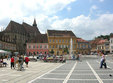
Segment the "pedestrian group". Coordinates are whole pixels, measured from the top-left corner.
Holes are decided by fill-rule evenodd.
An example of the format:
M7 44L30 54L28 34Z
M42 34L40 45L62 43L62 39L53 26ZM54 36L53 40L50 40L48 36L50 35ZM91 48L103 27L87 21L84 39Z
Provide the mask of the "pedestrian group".
M28 67L28 64L30 60L29 59L27 56L24 58L24 55L19 55L15 56L12 56L11 59L11 70L12 68L15 69L17 67L19 71L22 71L23 67L24 69L23 65L24 61L26 63L26 67Z

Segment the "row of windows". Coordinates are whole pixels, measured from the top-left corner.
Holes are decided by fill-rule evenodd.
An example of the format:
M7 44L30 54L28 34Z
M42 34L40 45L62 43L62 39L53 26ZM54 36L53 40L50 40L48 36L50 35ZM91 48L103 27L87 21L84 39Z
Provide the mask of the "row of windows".
M53 46L55 45L50 45L49 48L67 48L65 47L70 48L70 45L59 45Z
M97 49L104 49L104 46L98 46Z
M90 45L86 45L84 44L82 45L78 44L77 48L90 48Z
M113 49L113 46L111 46L111 49Z
M29 45L28 48L30 49L31 48L35 49L36 48L48 48L48 46L46 45L36 45L38 46L33 45Z
M55 39L51 40L53 39L49 40L50 44L51 42L56 43L62 43L60 42L65 43L70 43L70 40L53 40ZM75 39L74 42L76 43Z
M53 46L55 45L50 45L49 48L54 48L52 49L57 48L67 48L65 47L70 48L70 45L59 45ZM74 47L75 48L76 48L75 44Z
M113 40L111 40L111 43L113 43Z
M47 52L40 52L36 51L38 52L31 52L33 53L29 52L29 55L33 55L42 54L47 54Z

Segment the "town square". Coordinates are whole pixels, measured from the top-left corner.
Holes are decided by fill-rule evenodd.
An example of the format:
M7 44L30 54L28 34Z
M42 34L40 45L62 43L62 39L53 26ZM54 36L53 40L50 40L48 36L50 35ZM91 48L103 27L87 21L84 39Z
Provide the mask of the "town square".
M113 12L112 8L113 0L14 0L8 1L10 0L0 0L0 83L113 83Z

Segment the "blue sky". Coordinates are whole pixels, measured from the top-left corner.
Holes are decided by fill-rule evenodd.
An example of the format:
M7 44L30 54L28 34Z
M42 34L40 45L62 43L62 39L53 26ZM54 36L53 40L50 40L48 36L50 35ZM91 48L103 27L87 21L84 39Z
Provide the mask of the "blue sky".
M113 13L112 4L113 6L113 0L102 0L104 1L98 0L78 0L68 5L67 7L70 7L72 9L69 11L67 11L67 8L65 8L60 12L59 12L55 15L62 16L60 17L64 19L65 18L72 18L78 16L82 14L86 16L90 15L91 14L91 18L95 19L95 18L99 17L96 15L98 14ZM93 9L91 13L91 8L93 6L97 7L97 9Z
M45 33L47 29L64 30L72 30L78 38L79 37L80 37L87 40L90 40L97 36L102 35L106 35L112 33L113 33L113 7L112 9L113 0L0 0L0 29L1 31L5 29L10 21L11 20L12 20L21 24L22 24L23 21L31 25L32 25L34 18L36 18L37 23L39 30L43 33Z

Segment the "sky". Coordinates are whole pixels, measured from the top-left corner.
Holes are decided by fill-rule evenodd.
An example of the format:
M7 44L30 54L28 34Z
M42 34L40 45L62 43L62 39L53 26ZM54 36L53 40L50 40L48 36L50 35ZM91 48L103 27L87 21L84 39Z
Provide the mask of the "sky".
M46 33L48 29L51 30L69 30L73 31L76 36L79 37L80 37L86 40L91 40L100 35L108 35L111 33L113 33L113 10L112 3L113 5L113 0L0 0L0 31L3 31L7 26L11 20L12 20L21 24L23 23L21 22L25 22L31 25L32 25L35 17L37 24L37 26L41 33Z

